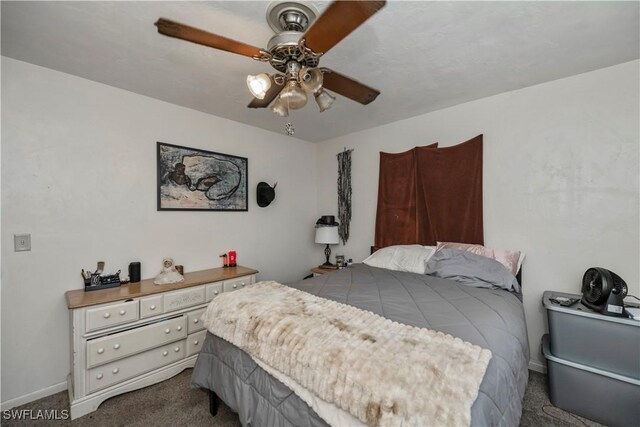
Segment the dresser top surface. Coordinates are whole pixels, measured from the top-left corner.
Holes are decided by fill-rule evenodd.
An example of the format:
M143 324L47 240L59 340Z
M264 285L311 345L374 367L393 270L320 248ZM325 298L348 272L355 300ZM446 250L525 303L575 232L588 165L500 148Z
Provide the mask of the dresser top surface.
M186 288L219 281L229 280L244 276L258 274L258 270L240 266L227 268L217 268L185 273L183 282L170 284L160 285L154 284L153 279L146 279L136 283L130 283L122 285L118 287L93 291L85 291L84 289L70 290L65 293L67 305L69 309L73 309L134 298Z

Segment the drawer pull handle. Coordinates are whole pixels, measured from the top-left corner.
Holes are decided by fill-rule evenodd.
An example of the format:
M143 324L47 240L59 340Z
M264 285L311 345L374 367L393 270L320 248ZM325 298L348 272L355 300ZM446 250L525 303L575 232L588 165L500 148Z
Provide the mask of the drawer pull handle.
M118 368L114 368L112 371L113 374L118 374L119 370Z
M126 310L122 309L124 310L120 310L119 313L122 317L124 315L126 314Z
M116 350L118 350L120 348L120 344L116 344L112 347Z
M218 290L214 290L214 294L217 295L218 294Z
M199 322L199 319L195 318L197 319L194 319L193 323L196 324L200 323Z
M96 379L99 380L101 380L103 378L103 374L101 373L100 373L96 375Z
M168 328L166 329L165 330L165 334L168 334L172 331Z
M175 352L179 352L180 350L180 348L179 347L175 347L174 350Z
M110 318L110 316L111 316L109 312L105 312L107 313L104 313L103 317L106 319Z
M177 326L176 329L177 331L181 331L182 330L182 326Z
M104 348L99 348L97 351L98 354L103 354L104 352Z
M198 345L199 343L199 341L198 340L194 340L194 345Z
M242 286L244 287L245 286L245 282L242 282L241 285Z
M152 305L148 308L153 311L154 310L156 309L156 306L154 305Z
M233 284L233 288L237 288L237 284Z
M168 355L168 351L163 351L162 355L166 357Z

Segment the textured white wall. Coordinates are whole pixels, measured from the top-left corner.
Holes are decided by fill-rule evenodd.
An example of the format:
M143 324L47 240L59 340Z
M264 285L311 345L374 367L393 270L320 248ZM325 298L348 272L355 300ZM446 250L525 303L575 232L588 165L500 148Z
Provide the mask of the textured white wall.
M171 256L188 271L220 266L219 253L236 249L240 264L260 269L259 279L298 280L306 275L316 249L313 240L313 225L317 219L315 153L313 144L148 98L87 80L2 57L2 402L64 382L69 371L69 321L64 296L65 290L81 288L80 268L94 268L96 260L104 260L108 270L126 269L129 261L140 260L143 278L154 276L161 268L162 257ZM249 212L156 212L156 140L249 157ZM259 208L255 201L255 185L260 181L278 182L275 201L267 208ZM32 233L32 252L13 253L14 233Z
M353 216L350 239L345 247L336 246L333 253L342 253L358 262L365 258L374 239L379 159L379 151L400 152L416 146L438 142L443 146L458 144L478 134L484 134L484 205L485 245L522 250L528 255L524 265L524 302L533 362L540 361L539 344L546 327L546 315L540 303L544 289L579 293L582 275L589 266L601 266L615 271L628 283L631 294L640 295L639 272L639 60L483 99L324 142L318 145L318 213L337 213L336 181L337 167L336 154L345 147L354 149L352 156Z
M69 371L68 320L63 291L81 287L79 269L105 259L109 268L125 268L129 261L142 260L144 278L156 275L162 257L171 255L189 271L219 265L218 254L236 248L240 263L260 269L260 279L296 280L323 259L321 247L313 244L313 223L320 214L336 214L337 153L345 147L353 148L353 207L352 236L346 247L334 246L333 251L361 261L373 242L379 151L397 152L438 141L446 147L484 132L484 197L486 245L525 250L524 295L533 360L541 360L537 344L547 324L539 301L545 288L576 292L584 269L596 265L610 268L626 279L632 293L640 293L638 278L639 241L639 108L638 61L491 97L314 145L15 60L2 58L2 402L63 382ZM155 144L157 140L249 157L250 211L245 213L156 212ZM255 184L261 180L278 181L277 198L268 209L259 209L255 203ZM12 234L32 233L32 252L13 253Z

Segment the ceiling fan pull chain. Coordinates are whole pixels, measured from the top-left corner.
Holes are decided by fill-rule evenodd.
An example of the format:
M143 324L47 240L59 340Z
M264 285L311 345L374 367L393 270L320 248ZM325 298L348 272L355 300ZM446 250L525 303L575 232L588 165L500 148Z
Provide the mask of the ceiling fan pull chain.
M292 123L291 122L287 122L285 126L285 132L287 136L293 136L295 133L295 129ZM289 100L287 97L287 108L290 112L289 107Z
M287 123L285 126L285 131L287 135L288 136L292 136L295 134L295 130L292 124L293 123Z

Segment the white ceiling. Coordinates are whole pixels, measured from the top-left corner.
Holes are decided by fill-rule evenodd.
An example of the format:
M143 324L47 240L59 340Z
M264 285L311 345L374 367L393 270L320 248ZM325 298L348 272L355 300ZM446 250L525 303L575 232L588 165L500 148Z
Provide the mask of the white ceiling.
M640 52L639 2L392 2L323 57L321 64L379 89L382 93L372 105L364 106L339 96L332 109L320 114L313 100L302 110L294 111L291 118L298 138L309 141L320 141L488 96L636 59ZM32 63L283 134L286 119L275 116L269 109L253 110L245 107L251 99L245 84L246 75L271 70L270 66L247 58L159 35L153 24L159 16L204 29L260 47L265 47L272 33L264 17L269 2L2 2L2 55ZM321 12L329 2L313 2Z

